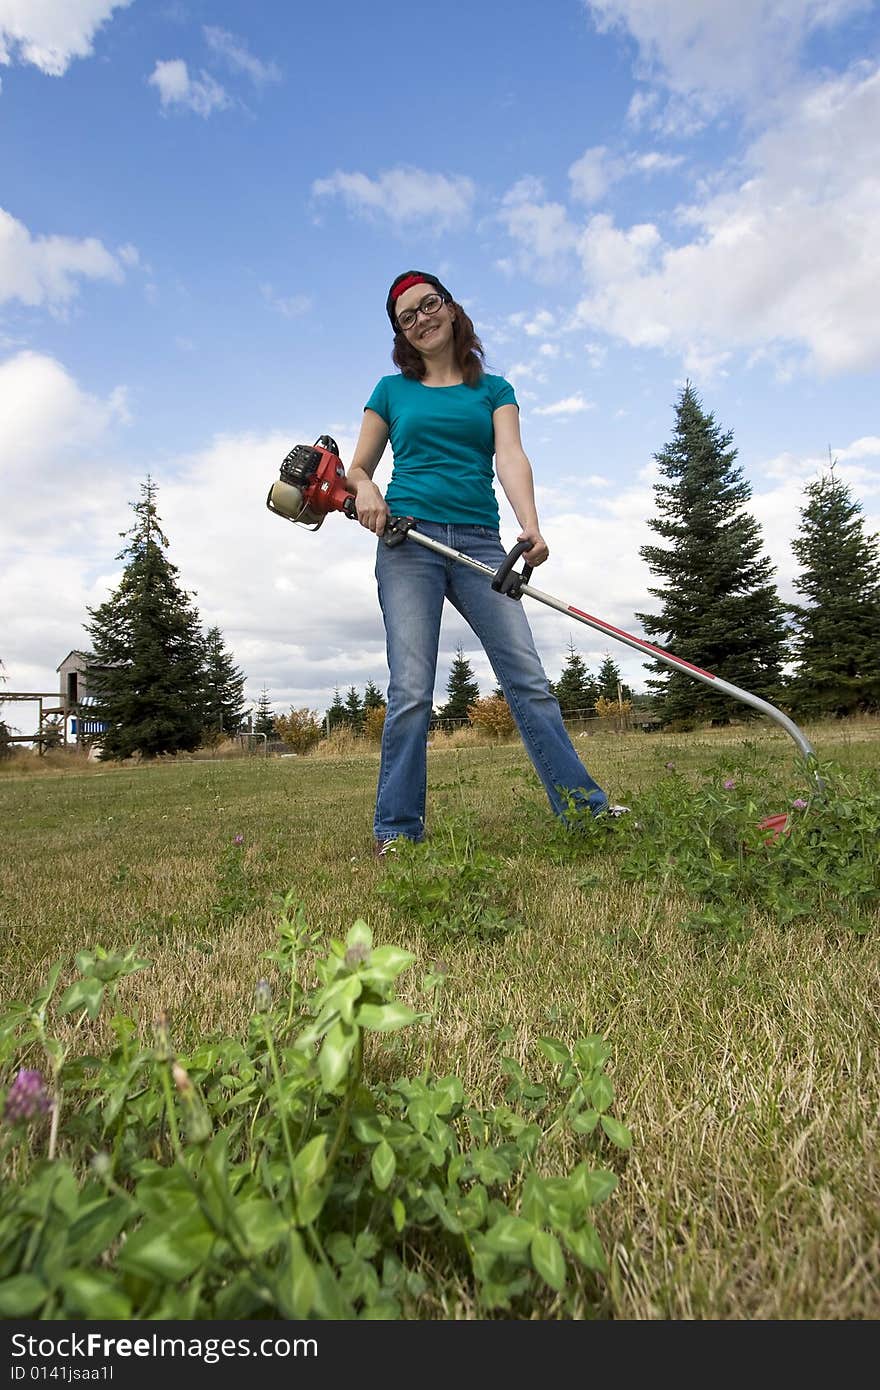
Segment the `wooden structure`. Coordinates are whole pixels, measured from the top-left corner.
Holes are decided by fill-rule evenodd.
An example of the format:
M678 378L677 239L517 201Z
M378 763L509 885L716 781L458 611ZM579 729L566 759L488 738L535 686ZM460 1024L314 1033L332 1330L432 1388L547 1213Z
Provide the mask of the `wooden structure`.
M10 743L36 743L41 754L47 745L55 742L54 732L49 739L46 728L46 721L53 717L62 716L60 729L62 746L67 745L67 721L66 712L63 706L57 704L59 697L57 692L11 692L1 691L0 696L0 703L15 702L24 702L39 703L38 727L35 734L9 734L5 740ZM51 707L45 706L43 701L53 701L57 703Z
M103 724L89 716L88 706L93 696L89 688L89 673L96 668L95 657L90 653L72 649L55 670L59 673L59 690L52 692L12 692L0 691L0 702L37 703L39 707L37 731L31 734L9 735L8 742L36 744L39 754L59 742L65 748L72 739L78 746L84 746L103 731Z

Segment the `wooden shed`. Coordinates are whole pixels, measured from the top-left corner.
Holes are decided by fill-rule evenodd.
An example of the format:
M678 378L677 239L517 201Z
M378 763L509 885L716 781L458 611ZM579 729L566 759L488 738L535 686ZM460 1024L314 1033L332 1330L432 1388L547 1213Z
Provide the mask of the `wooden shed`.
M59 674L60 682L59 697L61 706L66 714L75 713L76 707L85 702L89 694L88 683L88 673L95 660L94 656L90 653L75 649L70 651L56 669Z

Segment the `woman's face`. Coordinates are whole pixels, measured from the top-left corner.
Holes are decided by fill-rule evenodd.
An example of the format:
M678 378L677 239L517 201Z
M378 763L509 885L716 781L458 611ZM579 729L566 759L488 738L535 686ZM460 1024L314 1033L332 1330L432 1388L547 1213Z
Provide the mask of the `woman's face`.
M396 300L395 311L398 318L408 310L416 312L415 322L407 329L402 330L410 343L422 354L434 354L445 349L452 339L455 310L451 304L442 302L435 312L429 313L425 310L432 307L432 299L438 296L433 286L427 283L420 283L410 287ZM426 309L420 308L427 301Z

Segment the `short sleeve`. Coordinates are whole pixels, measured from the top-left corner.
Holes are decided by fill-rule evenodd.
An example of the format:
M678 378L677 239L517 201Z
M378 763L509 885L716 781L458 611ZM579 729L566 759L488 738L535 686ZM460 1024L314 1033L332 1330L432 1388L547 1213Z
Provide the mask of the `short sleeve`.
M391 422L387 380L383 377L377 384L365 405L364 409L370 409L379 415L389 427Z
M493 389L492 396L492 407L493 411L501 406L509 404L518 405L514 389L511 383L502 377L493 377L492 382Z

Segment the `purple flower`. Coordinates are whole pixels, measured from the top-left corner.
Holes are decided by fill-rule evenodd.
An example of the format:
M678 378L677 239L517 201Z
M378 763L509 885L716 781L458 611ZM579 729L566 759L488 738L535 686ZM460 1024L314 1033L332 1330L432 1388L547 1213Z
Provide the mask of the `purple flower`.
M675 761L669 761L665 764L666 770L674 771L676 767Z
M4 1120L12 1125L20 1121L28 1121L51 1110L52 1102L40 1071L21 1069L7 1094L4 1111Z
M791 804L792 808L798 810L803 810L807 808L808 802L801 798L796 798Z
M243 834L238 834L233 837L232 843L237 846L243 844L244 838Z
M732 778L728 778L723 781L723 786L725 790L729 791L734 789L736 785L736 780Z

